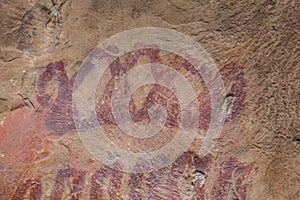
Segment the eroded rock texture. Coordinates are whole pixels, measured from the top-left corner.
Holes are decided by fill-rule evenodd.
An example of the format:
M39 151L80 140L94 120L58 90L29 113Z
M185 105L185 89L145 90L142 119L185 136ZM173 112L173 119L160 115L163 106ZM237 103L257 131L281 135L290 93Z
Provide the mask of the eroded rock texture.
M299 57L300 3L294 0L274 1L267 0L247 1L159 1L97 1L49 0L7 1L0 1L1 8L0 61L0 170L0 199L125 199L221 199L299 199L300 193L300 112L300 74ZM167 116L162 132L149 138L142 139L123 134L117 126L112 111L111 101L113 90L125 74L139 65L149 63L161 63L183 74L197 90L195 101L199 103L198 133L191 146L169 165L155 171L140 173L122 172L120 162L110 167L97 160L86 150L77 133L73 118L72 97L76 76L86 57L97 56L100 50L95 48L99 42L119 32L143 26L153 26L173 29L188 35L201 44L215 61L224 84L226 94L221 109L226 109L226 117L222 132L211 152L205 156L199 156L198 151L209 127L211 112L209 90L193 66L180 56L148 46L115 58L100 80L96 92L95 113L108 138L120 147L134 152L160 149L173 139L179 126L178 118L180 111L179 99L167 88L157 84L146 85L133 93L129 103L129 111L134 122L144 124L150 122L149 108L157 103L166 109ZM173 81L174 77L162 71L158 72L154 70L151 75ZM140 160L137 167L150 165L146 160ZM120 90L125 92L130 82L125 82ZM86 60L92 70L94 60ZM117 51L117 47L109 47L113 51ZM183 126L189 128L190 124L186 122Z

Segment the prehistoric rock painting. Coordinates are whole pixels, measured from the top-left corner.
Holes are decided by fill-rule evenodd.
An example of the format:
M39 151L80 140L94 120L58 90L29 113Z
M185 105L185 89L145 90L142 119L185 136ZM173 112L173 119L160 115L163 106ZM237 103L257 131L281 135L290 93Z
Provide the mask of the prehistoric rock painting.
M68 78L63 62L56 62L48 65L45 70L41 75L37 82L37 100L41 106L45 109L45 126L55 134L64 134L71 130L75 128L74 123L72 119L72 81ZM58 87L53 87L56 83Z
M45 121L45 125L56 134L63 134L75 128L72 119L72 89L76 73L71 79L67 75L62 61L54 63L50 63L46 68L37 81L37 100L46 110ZM159 53L156 49L147 48L146 50L133 52L126 55L123 59L125 63L120 63L120 58L117 58L110 66L110 80L104 89L105 93L100 96L97 102L96 110L100 123L109 124L115 124L111 108L111 96L117 80L121 79L126 72L136 65L140 56L148 57L151 63L158 62L162 62ZM150 90L139 109L138 109L133 99L130 103L130 111L133 121L137 122L144 120L149 120L148 109L152 104L159 104L166 108L168 115L166 126L175 128L179 125L177 120L179 111L179 104L177 99L171 91L159 85L155 85ZM228 110L226 120L234 119L240 111L245 94L245 88L246 84L241 67L234 63L228 63L220 70L227 92L227 97L224 101ZM199 103L200 116L199 123L199 128L207 129L210 121L210 97L201 75L199 79L204 89L198 96L197 100ZM179 71L185 70L187 72L193 74L197 74L197 70L190 64L176 54L167 65ZM54 83L58 85L57 89L50 89ZM47 91L48 88L53 91Z
M213 199L240 199L245 200L247 196L247 191L254 176L257 172L257 168L253 163L247 164L240 163L236 158L231 157L225 162L224 162L218 176L217 175L217 180L215 183L213 191ZM223 191L225 190L226 192Z
M209 178L209 173L212 162L212 157L208 156L200 159L195 153L187 152L175 161L172 166L148 173L127 174L117 170L105 167L96 171L91 174L91 172L87 173L79 169L71 168L62 169L58 171L55 181L51 188L51 192L50 199L81 199L84 191L88 192L87 196L92 200L97 199L171 199L204 199L210 196L205 193L206 189L212 187L206 183ZM253 178L257 171L257 169L253 163L249 164L240 163L236 158L229 158L223 165L213 186L213 195L209 198L218 200L221 199L246 199L247 191L251 184ZM43 187L50 187L38 179L32 180L29 179L24 181L18 186L14 192L12 199L23 199L27 197L31 199L43 199L44 195L42 193ZM64 192L69 187L70 193L63 197ZM125 185L127 192L122 191ZM185 179L189 180L185 184Z
M66 186L65 183L66 180L72 180L71 185L71 199L80 199L80 197L82 190L85 185L85 173L80 170L75 169L71 168L66 168L68 169L62 169L58 171L53 188L51 194L50 199L62 199L62 196L64 192Z
M235 199L258 200L264 199L298 200L300 195L300 111L299 23L300 15L300 1L295 0L223 1L175 0L27 0L0 0L0 200L20 200L29 199L44 200L92 199L116 200L157 199L195 200L210 199L216 200ZM212 106L215 99L206 81L206 76L198 73L194 63L179 52L173 53L165 49L164 42L175 44L190 53L190 45L182 45L184 37L168 40L174 34L156 34L158 42L146 39L147 31L119 42L106 43L100 48L101 41L107 41L142 27L146 29L157 28L184 34L209 54L206 60L199 51L196 57L202 63L212 63L219 70L208 74L223 80L225 90L222 94L220 106ZM119 162L119 156L113 156L110 165L93 155L80 134L99 127L104 131L97 141L92 137L86 137L91 143L98 144L105 134L104 144L108 144L135 155L152 152L168 147L182 129L188 134L196 130L190 143L181 152L185 135L173 147L169 156L137 159L133 162L129 155L125 163ZM133 125L143 125L146 129L157 122L156 117L163 120L160 131L144 131L147 137L138 137L120 126L120 121L125 123L132 119ZM93 101L81 102L83 108L93 107L91 115L77 117L77 104L73 101L80 86L86 89L81 100L93 91ZM114 106L114 95L126 94L133 92L126 103L129 112L121 112L119 121L114 114L124 105ZM143 64L148 65L146 76L135 79L126 79L126 74L136 70ZM222 111L222 131L215 131L212 123L216 107ZM112 61L99 78L93 73L102 55L104 63ZM201 154L202 147L209 143L204 140L218 132L218 137L212 137L213 144L206 155ZM135 80L143 80L148 77L155 82L132 90ZM191 96L182 81L177 80L180 75L187 81L196 94ZM153 171L147 171L155 162L170 160ZM165 66L179 76L175 76L166 69L155 68L155 63ZM182 115L183 107L199 111ZM124 164L130 163L134 172L124 170ZM88 88L90 77L99 85ZM196 117L200 120L182 120L181 116ZM165 85L157 84L158 80L171 84ZM147 169L142 173L134 173L142 168ZM113 151L99 151L107 153L107 159ZM182 103L183 97L188 97L188 102ZM130 45L129 52L122 47ZM79 128L77 119L83 119ZM142 44L150 45L143 48ZM115 93L117 87L120 93Z
M80 164L81 160L71 155L67 157L69 161L78 160L77 164L59 168L55 167L49 171L54 170L56 174L50 182L28 170L25 174L21 171L27 169L28 164L20 165L19 173L24 174L17 176L20 180L16 186L12 186L2 193L6 195L12 194L11 199L43 199L47 196L51 199L124 199L202 199L209 197L213 199L246 199L247 191L251 184L257 171L257 166L253 163L245 164L232 157L225 161L219 171L216 178L211 185L210 169L214 162L215 158L211 153L202 158L190 150L181 156L170 166L147 173L126 173L95 162ZM33 124L40 124L31 130L33 134L21 139L15 143L29 147L21 149L24 158L28 157L28 162L32 163L33 168L37 170L44 165L42 161L44 156L48 157L53 142L49 142L47 138L70 136L77 134L72 117L72 90L76 74L71 78L67 75L64 62L60 61L48 64L40 75L36 84L36 91L35 112L30 111L24 103L13 112L19 112L18 117L27 116L28 120L38 120ZM100 124L111 126L115 125L114 119L111 112L110 97L116 81L130 69L137 65L138 61L142 58L152 62L165 62L176 70L198 76L192 66L179 56L167 59L161 56L159 51L148 49L132 52L121 58L116 59L109 68L107 77L111 77L108 82L109 84L104 86L105 90L98 97L96 109ZM148 93L141 102L137 102L138 96L134 96L130 103L130 111L135 122L150 121L147 110L154 102L164 106L168 114L165 126L170 130L178 128L177 116L179 111L178 99L174 96L170 90L159 85L153 85L147 89ZM246 84L241 67L234 63L229 63L220 70L228 94L224 103L228 111L226 121L234 120L240 111L245 94L245 88ZM206 87L196 98L199 102L200 114L199 129L207 130L210 118L210 98ZM11 113L4 122L1 132L12 132L13 125L9 120L15 113ZM33 138L44 142L37 144L27 142ZM0 145L4 148L6 139L2 139ZM204 86L204 83L200 75L197 80ZM47 161L50 166L57 162L53 156L53 163ZM68 145L67 150L72 152L72 144ZM14 133L18 135L27 134L27 129L22 133ZM7 149L7 151L20 151L20 149ZM30 152L34 149L42 149L37 152ZM14 161L20 159L15 157Z
M30 198L28 199L42 199L42 184L40 180L34 180L28 179L30 180L27 180L23 183L18 186L13 196L12 197L13 200L22 199L26 198L28 193L29 193L28 197Z

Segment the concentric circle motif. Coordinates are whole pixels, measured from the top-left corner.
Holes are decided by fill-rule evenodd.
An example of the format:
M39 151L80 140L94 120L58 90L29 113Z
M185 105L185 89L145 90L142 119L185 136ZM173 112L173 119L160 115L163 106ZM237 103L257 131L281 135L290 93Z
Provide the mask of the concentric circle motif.
M199 104L197 100L197 93L188 80L180 71L163 64L156 56L160 51L169 52L184 59L193 66L197 74L202 77L209 92L211 112L209 126L199 152L200 156L206 155L213 148L220 133L225 119L225 110L221 108L225 93L224 85L213 60L200 45L191 38L177 31L161 28L148 27L130 30L116 34L98 45L88 56L83 63L76 77L73 92L73 116L78 134L83 144L93 157L104 164L126 172L147 172L162 168L172 163L190 147L198 131L199 115ZM123 148L109 138L98 118L96 93L98 85L107 85L110 81L114 81L113 90L109 95L111 113L114 125L123 134L129 137L148 140L163 131L168 119L168 113L162 105L153 103L149 106L147 113L150 119L148 123L139 123L134 120L130 111L130 102L134 93L144 86L149 85L158 85L172 92L176 97L180 106L180 111L178 115L178 125L175 136L166 144L158 149L143 149L139 151ZM138 64L137 52L141 55L147 55L150 59L149 63L135 66L126 65L120 66L120 58L125 55L131 55L132 60ZM105 74L107 70L111 70L114 80L107 78Z

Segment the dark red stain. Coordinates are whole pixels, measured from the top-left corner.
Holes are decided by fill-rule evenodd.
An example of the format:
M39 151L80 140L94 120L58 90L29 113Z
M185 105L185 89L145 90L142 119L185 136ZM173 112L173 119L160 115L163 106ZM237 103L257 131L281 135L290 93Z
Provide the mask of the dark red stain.
M16 190L14 194L11 199L14 200L21 200L29 198L31 200L41 200L42 198L42 184L40 180L35 179L33 180L29 179L19 185Z
M92 54L92 56L101 55L100 58L106 57L109 61L114 60L109 66L110 73L111 77L106 86L104 94L102 94L97 102L96 112L99 120L101 124L115 124L112 112L111 103L111 97L118 79L125 75L129 70L133 68L135 64L137 64L141 56L145 56L149 58L150 63L159 63L161 62L159 54L159 50L154 48L149 47L145 47L145 48L130 52L126 55L122 64L119 57L112 58L102 52L104 50L95 50L96 53ZM133 120L136 122L144 120L150 120L147 112L148 107L146 102L144 102L143 107L138 111L132 100L130 104L130 109ZM126 93L126 85L124 88L124 93ZM118 51L116 48L114 51ZM104 102L103 104L99 102Z
M70 182L71 190L71 199L74 200L79 200L83 189L85 185L85 173L81 170L80 170L73 168L68 168L66 169L62 169L58 171L55 181L55 183L52 190L50 198L52 200L61 200L64 192L65 188L66 185L70 185L66 182Z
M45 127L49 129L52 133L57 134L64 134L71 130L75 128L72 116L72 95L73 79L69 80L66 72L65 67L62 61L59 62L51 63L47 66L45 70L40 76L37 82L37 99L40 104L44 107L45 111ZM54 88L50 86L50 83L58 83L58 88ZM51 93L47 90L53 91Z
M246 164L241 163L235 158L231 157L228 161L224 162L220 171L217 177L213 190L213 199L218 200L224 200L229 198L232 199L238 199L245 200L247 196L247 191L254 177L258 170L254 163Z
M37 82L37 100L46 109L45 120L45 125L52 133L59 134L63 134L75 128L72 116L72 89L76 74L69 80L64 65L61 61L49 64L41 75ZM116 125L112 114L111 101L112 93L117 83L129 70L137 65L141 57L147 57L150 63L157 63L164 64L160 56L160 50L153 46L145 46L147 47L127 53L122 58L122 62L119 57L115 57L100 49L94 49L90 56L97 58L105 58L112 62L109 67L110 79L106 85L105 90L99 98L96 105L96 111L100 124L112 124ZM180 111L179 102L175 95L169 89L159 85L154 85L152 89L147 96L140 109L137 109L135 103L131 98L130 105L130 110L131 116L134 122L149 121L148 109L154 104L160 104L165 108L168 114L165 126L176 128L178 127L178 115ZM240 66L235 63L228 63L220 71L227 92L227 96L232 97L232 102L230 104L230 110L227 114L226 121L234 119L240 111L245 95L245 90L246 82L244 78L244 74ZM199 105L199 114L200 118L198 128L207 130L210 122L211 114L209 88L207 88L203 79L198 73L195 67L186 60L176 54L166 65L180 72L186 72L199 75L199 80L204 89L202 93L197 98ZM89 73L93 66L90 57L86 61L83 75ZM163 71L156 72L153 68L152 72L155 78L163 77L173 79ZM49 83L57 81L59 88L51 88ZM114 52L118 52L117 47L109 47L110 51ZM48 89L57 90L52 93L46 91ZM128 92L125 85L123 89L124 93Z
M208 90L206 90L202 92L201 93L197 98L197 100L199 104L199 111L200 109L199 118L199 123L198 128L206 130L210 127L209 126L211 118L211 110L210 101L211 103L210 96Z
M118 57L110 66L111 78L106 86L104 94L99 98L96 109L100 122L106 124L115 124L111 109L111 97L117 81L121 79L123 75L137 63L141 55L149 57L150 63L162 63L162 60L157 49L148 49L141 52L140 51L132 52L126 55L125 62L122 63ZM130 101L130 112L134 122L143 121L150 121L147 111L151 105L157 103L163 106L166 110L168 114L168 117L165 125L171 127L178 127L178 121L179 105L178 100L174 94L170 90L159 85L155 85L148 95L141 108L137 109L133 100ZM232 120L238 115L245 97L245 90L246 82L244 78L244 74L240 66L234 63L228 63L219 71L223 79L227 93L227 97L230 96L233 100L227 104L230 106L230 111L227 112L226 121ZM199 105L199 128L207 130L209 126L211 115L211 111L209 90L206 86L203 78L199 75L197 70L189 63L184 59L177 55L171 59L171 61L166 65L178 71L186 71L192 74L198 74L200 82L204 89L202 93L197 98ZM172 80L172 77L162 71L156 72L154 69L152 72L155 78L162 77ZM126 93L126 86L124 86L124 93ZM104 101L104 104L99 103Z
M129 105L129 110L133 121L136 122L145 121L149 122L150 118L148 114L148 108L156 104L163 106L168 114L166 119L165 126L174 128L178 128L179 126L178 120L177 120L179 116L179 102L176 96L167 88L157 84L155 84L153 88L152 88L147 96L145 102L144 100L143 105L139 110L136 106L132 98Z
M129 184L130 190L129 198L132 199L140 200L142 199L143 187L143 178L144 174L142 173L132 173L130 176Z
M148 57L150 63L158 63L163 64L159 54L161 52L157 49L152 47L145 47L145 48L131 52L126 55L123 64L118 57L110 66L111 79L108 82L105 89L105 93L99 98L96 109L100 122L106 124L115 124L111 109L111 97L116 84L118 80L122 78L122 76L138 62L141 56ZM138 110L133 100L131 99L129 107L132 119L135 122L144 121L142 120L149 121L150 119L148 113L148 109L154 104L159 104L163 106L166 110L168 114L165 125L169 127L177 128L178 126L179 102L175 95L169 89L159 85L156 83L147 96L145 101L143 102L143 106ZM170 61L170 66L176 69L180 69L185 67L190 70L194 73L192 66L185 61L180 60L178 61L184 63L184 65L176 65L177 61L173 60L180 57L176 56ZM166 79L168 74L161 72L163 71L156 72L154 69L152 72L155 78L159 78L160 76ZM126 93L126 86L124 86L124 93ZM102 104L99 102L105 102Z
M95 172L91 178L91 179L90 200L94 200L103 199L103 189L108 190L108 193L110 197L110 199L114 199L117 200L122 199L120 195L121 195L121 190L120 192L121 187L121 183L123 175L122 171L120 171L106 166L101 169ZM106 178L109 179L109 185L108 187L104 187L104 181Z

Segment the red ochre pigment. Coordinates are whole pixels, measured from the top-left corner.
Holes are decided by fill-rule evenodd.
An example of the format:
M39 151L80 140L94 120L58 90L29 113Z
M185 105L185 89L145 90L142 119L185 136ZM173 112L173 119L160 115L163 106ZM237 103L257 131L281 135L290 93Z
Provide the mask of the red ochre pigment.
M257 167L253 164L255 163L245 164L241 163L236 159L238 158L231 157L230 159L223 163L222 167L217 177L213 190L213 199L217 200L221 200L229 198L230 199L238 199L245 200L247 191L250 185L253 180L253 176L257 173ZM228 191L225 194L224 191Z
M203 181L195 178L190 184L193 189L192 199L205 199L205 188L207 187L205 179L209 179L209 173L212 162L212 156L208 155L200 159L194 152L186 152L173 163L171 167L167 167L159 170L146 173L134 173L128 174L108 167L104 167L98 170L89 176L83 170L72 168L62 169L58 171L52 190L50 200L62 199L62 195L66 187L70 186L70 196L72 200L81 199L81 194L89 182L90 184L90 200L104 199L104 191L106 191L111 199L122 199L121 184L126 184L129 188L129 199L182 199L181 191L179 182L184 173L186 167L195 169L191 176L195 173L201 173L205 177ZM233 199L246 199L246 192L253 180L253 176L257 173L257 168L253 163L247 164L240 163L236 158L230 157L222 166L214 182L213 189L212 199L217 200L225 200L229 196ZM31 199L42 200L42 184L40 180L33 180L29 179L20 184L15 191L13 199L24 199L26 193ZM124 176L129 177L129 180L124 180ZM90 176L90 179L85 178Z
M37 100L46 109L45 120L45 125L53 134L63 134L75 129L75 126L72 117L72 89L76 74L69 80L63 62L58 62L49 64L39 78L37 82ZM151 63L157 62L162 64L158 49L147 49L145 50L139 50L127 54L122 64L119 58L112 62L109 67L111 77L106 86L104 92L97 101L96 110L100 124L111 124L116 125L113 116L111 106L111 97L116 84L129 69L133 68L141 56L148 56ZM178 128L178 116L180 109L179 103L177 98L168 88L155 84L142 104L143 105L139 110L132 99L129 107L133 122L137 122L145 120L150 121L147 111L154 104L160 104L165 108L168 114L165 126L174 128ZM246 83L244 78L244 74L240 67L234 63L231 63L226 65L220 70L228 96L231 97L231 102L227 103L230 108L227 113L226 121L232 120L238 115L245 97L245 89ZM204 90L197 98L199 105L199 128L207 131L210 121L211 115L210 98L208 88L203 84ZM177 55L172 58L170 62L166 64L176 70L184 69L188 72L193 74L197 73L196 69L183 59ZM52 91L56 89L49 86L51 81L56 81L58 86L57 90L51 93L46 90ZM202 84L204 80L199 76Z
M202 175L204 180L195 179L191 184L193 190L192 199L205 199L207 186L205 179L210 179L209 174L213 161L213 156L209 154L201 158L193 152L185 152L172 165L159 170L146 173L126 173L104 166L94 172L87 172L75 167L60 169L57 174L52 189L50 200L61 199L67 185L71 186L70 191L71 199L80 199L83 191L89 182L89 196L91 200L104 198L103 194L106 190L111 199L122 199L121 185L125 184L129 186L129 199L182 199L180 185L179 183L186 167L196 169L193 173ZM68 78L63 61L48 64L37 81L37 100L44 115L44 127L53 134L62 135L75 130L75 126L72 117L72 90L76 73L73 78ZM212 190L212 199L226 199L229 195L234 199L246 199L246 195L257 169L254 163L246 164L241 163L234 157L230 157L222 166L215 180ZM115 59L109 67L111 78L106 86L105 93L100 96L97 102L96 111L100 124L106 124L115 125L112 115L110 102L113 89L116 83L115 76L120 78L130 69L136 66L141 56L148 57L151 63L155 62L164 64L160 55L160 51L151 47L127 53L123 59L117 58L109 58ZM133 121L137 122L150 119L147 113L148 108L155 103L162 105L166 110L168 114L165 126L173 128L178 128L179 101L169 89L155 84L152 88L139 110L132 99L130 103L130 110ZM226 65L220 70L228 96L231 97L230 109L227 113L226 122L233 120L239 114L245 95L245 88L246 84L242 70L235 62ZM40 178L30 178L23 181L15 187L12 199L22 199L26 198L39 200L43 198L43 184ZM204 90L197 98L200 109L200 117L199 128L206 130L209 124L211 107L209 93L200 75L200 79L204 86ZM176 70L180 71L184 70L192 74L197 74L197 70L185 60L176 55L166 64ZM92 52L97 56L97 49ZM156 74L157 77L165 74ZM53 87L54 83L58 87Z

